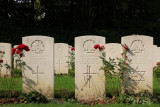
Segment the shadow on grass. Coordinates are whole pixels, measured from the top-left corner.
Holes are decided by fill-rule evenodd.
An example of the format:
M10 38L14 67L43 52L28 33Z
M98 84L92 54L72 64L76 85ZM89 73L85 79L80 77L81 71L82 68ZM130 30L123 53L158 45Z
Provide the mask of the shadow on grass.
M55 96L53 96L57 99L63 99L67 100L68 99L74 99L75 97L75 92L74 91L66 90L55 90Z

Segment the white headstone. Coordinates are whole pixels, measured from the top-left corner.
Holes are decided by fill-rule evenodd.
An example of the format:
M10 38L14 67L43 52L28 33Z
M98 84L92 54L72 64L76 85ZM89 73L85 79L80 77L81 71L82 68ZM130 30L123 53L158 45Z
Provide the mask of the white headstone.
M85 99L85 100L104 99L105 97L105 80L104 71L99 69L103 66L102 61L99 57L102 56L102 51L99 51L99 49L94 49L94 45L99 44L104 46L105 44L105 37L88 35L87 36L83 36L77 37L75 39L75 97L79 100ZM102 77L104 78L101 78Z
M64 43L55 43L55 74L68 74L68 44Z
M158 55L157 62L160 62L160 47L157 47L158 51Z
M153 69L154 67L155 65L156 67L158 55L158 50L157 45L153 45L153 49L152 47L153 51Z
M121 48L122 48L121 44L117 43L109 43L105 45L105 51L106 55L105 53L106 59L108 62L109 60L110 59L108 58L115 59L115 61L118 65L118 61L117 58L121 58ZM117 68L115 71L118 72Z
M122 44L126 44L130 49L129 53L127 55L130 60L131 60L130 67L130 71L125 72L125 78L122 85L123 93L124 91L125 90L132 91L135 93L142 92L146 90L147 90L151 93L153 93L153 76L152 59L152 54L153 42L153 38L149 36L139 35L130 35L132 36L128 36L122 37Z
M25 56L23 59L23 60L26 64L27 65L23 67L23 73L22 71L23 79L23 92L26 93L30 92L31 91L38 91L49 99L53 99L54 95L54 38L45 36L37 35L33 36L29 36L23 37L23 44L29 46L30 50L29 52L24 52Z
M1 55L0 56L0 60L3 60L3 64L2 62L3 67L0 67L0 77L11 77L11 69L12 68L8 69L7 70L6 66L3 65L7 64L11 67L11 45L10 43L0 43L0 51L3 53L0 53Z

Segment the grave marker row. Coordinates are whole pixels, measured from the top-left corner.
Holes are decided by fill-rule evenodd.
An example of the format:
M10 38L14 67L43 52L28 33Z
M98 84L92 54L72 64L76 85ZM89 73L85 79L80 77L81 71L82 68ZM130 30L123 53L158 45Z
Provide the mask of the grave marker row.
M68 74L68 53L71 49L71 46L68 46L68 44L60 43L54 43L54 38L40 35L36 35L34 36L29 36L23 37L23 43L30 47L30 51L25 53L23 60L27 64L23 68L23 92L27 93L31 91L35 90L43 94L49 99L53 99L54 95L54 70L56 74L60 74L60 72ZM104 53L105 53L106 60L112 59L121 58L122 49L121 44L111 43L106 45L105 44L105 37L98 36L92 35L88 35L75 38L75 96L78 100L87 99L85 100L104 99L105 97L105 80L104 71L100 69L103 64L99 57L103 57ZM129 47L129 51L126 56L131 60L130 67L130 71L125 73L125 80L128 80L122 82L122 86L123 92L126 90L132 91L136 93L147 90L151 93L153 93L153 68L159 60L160 59L160 55L155 53L160 53L160 49L153 45L153 38L148 36L140 35L133 35L127 36L122 37L121 43L125 44ZM0 43L0 50L5 52L4 56L0 58L3 59L5 63L11 64L11 44L4 43ZM104 45L105 47L105 51L102 51L92 48L97 44ZM3 73L5 68L1 68L1 76L8 75L8 74ZM118 72L118 68L116 71Z

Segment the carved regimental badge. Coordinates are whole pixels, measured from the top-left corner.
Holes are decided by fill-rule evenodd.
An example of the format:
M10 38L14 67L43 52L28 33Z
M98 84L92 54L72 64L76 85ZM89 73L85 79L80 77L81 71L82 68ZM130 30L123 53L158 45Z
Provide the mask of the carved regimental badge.
M43 52L45 49L45 47L42 41L40 40L35 40L31 45L31 49L34 53L39 54L43 53Z
M96 42L90 39L88 40L86 40L83 44L83 48L86 53L94 53L95 51L94 47L95 43Z
M143 42L144 41L138 40L134 40L131 44L131 46L130 47L132 52L136 54L138 54L144 52L145 48L145 46Z

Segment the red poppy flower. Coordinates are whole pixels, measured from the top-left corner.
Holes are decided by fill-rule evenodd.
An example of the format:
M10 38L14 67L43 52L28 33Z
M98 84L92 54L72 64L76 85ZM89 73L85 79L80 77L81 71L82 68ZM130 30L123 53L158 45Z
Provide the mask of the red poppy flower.
M128 63L125 64L128 65Z
M123 47L127 50L125 51L129 51L129 50L128 46Z
M16 54L19 54L23 51L18 49L16 52Z
M97 44L93 47L96 49L100 47L100 46L101 45Z
M126 51L129 51L129 47L125 44L124 43L124 47Z
M0 59L0 63L3 63L3 61L4 60Z
M12 55L15 54L16 48L14 48L10 51L12 51Z
M15 49L21 49L19 50L23 49L25 49L23 48L27 45L23 44L21 44Z
M102 51L104 50L104 46L103 45L99 47L99 50Z
M75 52L75 48L73 46L71 49L72 52L74 50Z
M24 48L25 51L30 51L29 47L25 45Z

